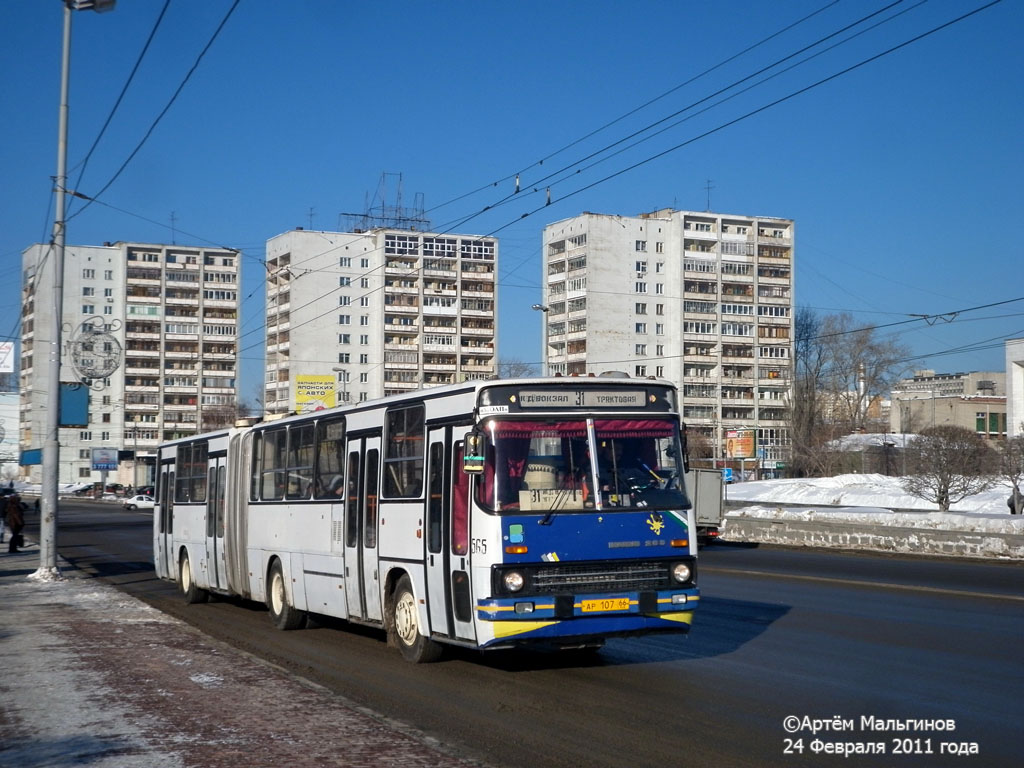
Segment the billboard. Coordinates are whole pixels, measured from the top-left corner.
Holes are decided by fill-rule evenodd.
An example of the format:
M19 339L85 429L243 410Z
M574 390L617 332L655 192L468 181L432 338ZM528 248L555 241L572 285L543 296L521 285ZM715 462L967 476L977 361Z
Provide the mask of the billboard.
M115 448L99 448L93 447L91 451L92 470L97 471L104 471L117 470L118 466L118 450Z
M756 430L752 429L737 429L735 430L726 430L726 444L725 457L731 459L750 459L756 457Z
M13 373L15 360L14 351L14 342L0 342L0 373Z
M334 407L336 403L336 396L335 392L336 386L334 377L330 375L297 375L296 380L295 398L296 412L301 413L306 413Z

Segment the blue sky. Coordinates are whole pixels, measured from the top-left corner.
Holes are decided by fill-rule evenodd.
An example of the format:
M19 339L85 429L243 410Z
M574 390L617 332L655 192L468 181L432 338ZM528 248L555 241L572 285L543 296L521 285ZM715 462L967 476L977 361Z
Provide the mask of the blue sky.
M479 212L454 230L501 238L499 357L539 361L540 318L529 307L540 298L540 236L545 224L586 211L630 215L665 207L705 210L709 179L712 210L796 219L796 302L826 313L849 312L863 326L899 323L915 315L944 316L885 328L913 351L908 367L951 371L1004 369L1003 339L1024 336L1024 282L1022 278L1024 5L1006 1L704 137L700 136L967 13L986 1L720 0L609 2L377 2L241 0L170 109L116 181L91 206L71 205L67 242L82 245L122 240L224 245L244 250L242 395L255 401L261 381L264 244L268 238L297 226L337 230L342 212L362 212L386 172L392 196L400 173L406 206L420 193L438 231ZM164 0L120 0L114 12L74 14L68 185L95 196L126 160L182 82L235 0L172 0L123 102L83 172L81 163L108 116L164 5ZM0 91L0 336L18 335L20 250L51 237L62 14L60 0L4 0L0 52L4 86ZM674 113L659 135L595 164L577 161ZM749 76L877 11L877 16L759 75ZM509 194L518 171L525 191L506 204L493 206ZM821 51L819 55L762 83L762 79Z

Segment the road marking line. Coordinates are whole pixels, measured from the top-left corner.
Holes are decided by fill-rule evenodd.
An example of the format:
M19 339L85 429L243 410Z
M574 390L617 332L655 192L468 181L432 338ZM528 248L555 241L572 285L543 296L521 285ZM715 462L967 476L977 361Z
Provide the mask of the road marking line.
M851 586L874 587L897 590L916 591L967 597L1010 600L1024 602L1024 595L987 593L884 582L844 579L832 577L811 576L795 574L788 574L765 571L704 566L700 570L705 572L774 577L788 579L825 582Z

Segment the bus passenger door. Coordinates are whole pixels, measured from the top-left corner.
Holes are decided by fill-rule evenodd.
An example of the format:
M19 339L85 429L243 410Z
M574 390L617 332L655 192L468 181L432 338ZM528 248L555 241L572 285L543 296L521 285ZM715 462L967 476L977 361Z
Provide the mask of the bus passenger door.
M377 541L379 509L379 474L381 438L379 434L370 437L350 439L348 445L347 483L345 509L345 558L346 596L350 618L378 621L382 621L381 595L378 570Z
M160 464L158 482L158 497L159 511L156 517L156 539L154 549L154 568L158 576L173 579L177 578L177 567L172 555L173 513L172 506L173 502L174 466L172 462Z
M208 464L208 476L206 518L206 559L208 566L209 587L223 590L227 590L227 575L224 548L225 516L226 457L222 455L210 458Z
M432 632L462 639L475 639L468 561L469 525L469 477L462 470L465 427L442 427L431 429L428 436L426 569L427 577L428 606Z

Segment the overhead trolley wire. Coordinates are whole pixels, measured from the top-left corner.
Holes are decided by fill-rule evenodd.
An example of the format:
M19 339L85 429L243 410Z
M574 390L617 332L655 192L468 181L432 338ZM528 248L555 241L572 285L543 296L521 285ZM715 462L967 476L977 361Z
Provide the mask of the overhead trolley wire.
M75 195L88 201L80 209L66 219L69 221L83 212L112 185L121 174L147 141L159 123L169 110L197 69L200 63L215 41L241 0L235 0L205 46L166 105L153 122L140 141L106 184L101 187L99 191L90 196L77 193Z

